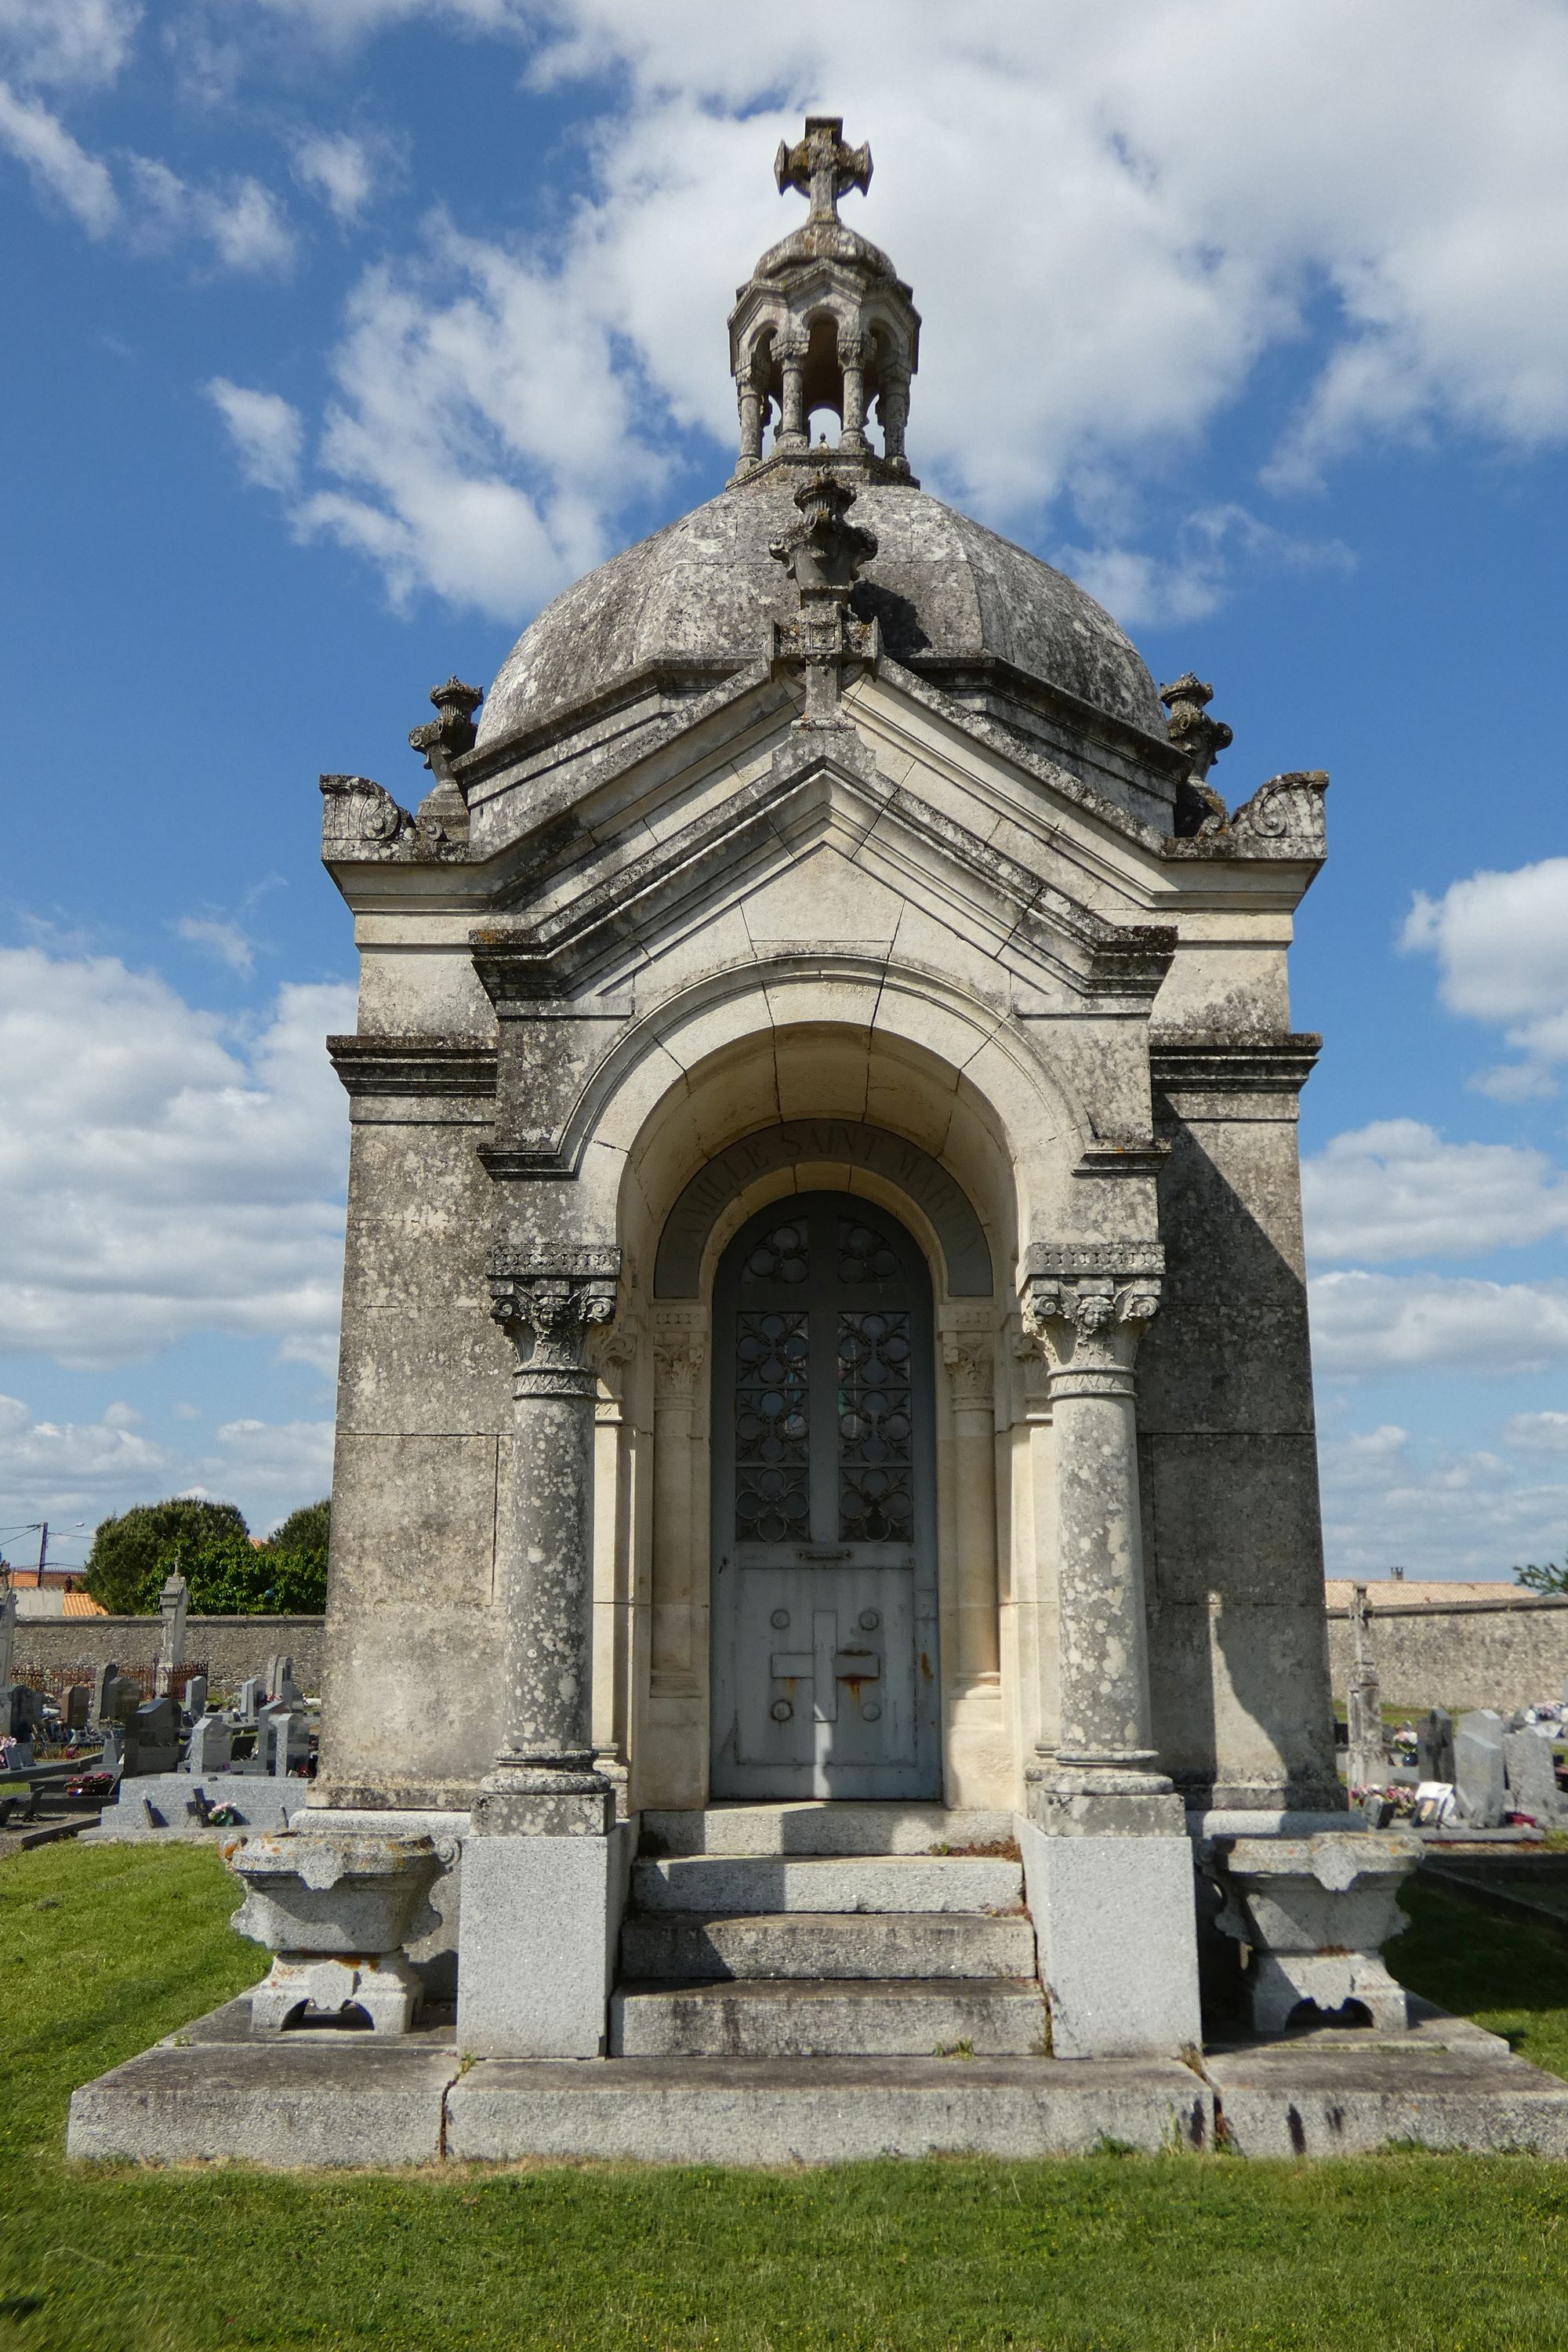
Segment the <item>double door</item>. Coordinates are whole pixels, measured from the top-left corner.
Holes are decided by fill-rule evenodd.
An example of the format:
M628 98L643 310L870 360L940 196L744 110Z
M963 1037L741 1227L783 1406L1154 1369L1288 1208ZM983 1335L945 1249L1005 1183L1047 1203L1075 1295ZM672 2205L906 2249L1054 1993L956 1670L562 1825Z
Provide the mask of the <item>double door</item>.
M731 1241L719 1268L714 1293L712 1794L717 1798L939 1798L941 1793L936 1608L932 1318L929 1273L910 1235L889 1213L846 1194L797 1194L758 1213Z

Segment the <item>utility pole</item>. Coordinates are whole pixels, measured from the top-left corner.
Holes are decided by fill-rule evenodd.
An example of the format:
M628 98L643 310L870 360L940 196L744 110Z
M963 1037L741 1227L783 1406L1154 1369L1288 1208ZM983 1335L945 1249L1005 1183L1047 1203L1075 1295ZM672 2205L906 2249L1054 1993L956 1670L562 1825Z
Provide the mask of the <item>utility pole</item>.
M43 1521L40 1526L40 1538L37 1570L37 1588L43 1590L48 1533L48 1521Z

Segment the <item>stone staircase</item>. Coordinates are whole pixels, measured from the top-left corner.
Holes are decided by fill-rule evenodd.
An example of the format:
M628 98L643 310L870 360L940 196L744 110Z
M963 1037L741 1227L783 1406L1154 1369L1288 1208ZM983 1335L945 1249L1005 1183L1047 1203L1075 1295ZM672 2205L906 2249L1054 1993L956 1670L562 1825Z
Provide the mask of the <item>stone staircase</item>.
M726 1806L694 1814L647 1814L620 1947L620 1977L611 2002L610 2053L616 2057L767 2059L1037 2056L1046 2051L1047 2020L1024 1888L1008 1816L894 1804Z

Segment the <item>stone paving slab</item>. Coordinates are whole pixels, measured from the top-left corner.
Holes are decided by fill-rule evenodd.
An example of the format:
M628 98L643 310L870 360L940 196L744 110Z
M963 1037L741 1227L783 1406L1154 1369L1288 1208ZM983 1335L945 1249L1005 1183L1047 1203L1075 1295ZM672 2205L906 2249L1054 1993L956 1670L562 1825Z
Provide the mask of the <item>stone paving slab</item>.
M226 2159L273 2167L392 2166L468 2159L584 2158L752 2165L847 2161L886 2154L973 2153L1016 2158L1090 2152L1107 2141L1146 2150L1212 2148L1217 2123L1231 2151L1247 2157L1343 2156L1415 2141L1434 2149L1568 2156L1568 2084L1516 2058L1498 2036L1422 2006L1422 2022L1407 2035L1329 2031L1209 2049L1198 2073L1173 2060L1061 2061L1034 2057L777 2059L654 2057L573 2062L486 2060L461 2067L449 2011L436 2011L417 2032L396 2038L320 2029L253 2042L244 1995L74 2094L67 2143L71 2157L162 2163Z
M466 2073L448 2096L447 2149L450 2158L500 2160L545 2157L742 2165L845 2162L890 2156L968 2153L1013 2158L1088 2153L1110 2140L1149 2152L1213 2145L1213 2096L1195 2074L1176 2062L1122 2060L1062 2063L1030 2057L952 2060L903 2057L782 2060L650 2058L563 2063L499 2059L481 2062Z
M1414 2036L1405 2048L1386 2039L1369 2048L1278 2043L1205 2056L1205 2072L1219 2095L1226 2143L1236 2153L1255 2158L1364 2154L1406 2141L1441 2151L1526 2152L1558 2158L1568 2156L1568 2085L1503 2050L1425 2047Z

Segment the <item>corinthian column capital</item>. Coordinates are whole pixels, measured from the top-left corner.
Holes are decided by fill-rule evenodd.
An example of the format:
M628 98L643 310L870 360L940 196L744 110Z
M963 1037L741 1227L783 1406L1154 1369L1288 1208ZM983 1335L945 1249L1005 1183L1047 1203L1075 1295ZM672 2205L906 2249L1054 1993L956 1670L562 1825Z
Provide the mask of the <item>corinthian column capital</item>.
M584 1359L584 1343L590 1329L608 1324L616 1316L622 1255L617 1247L574 1246L543 1251L502 1245L491 1252L488 1273L492 1314L512 1338L520 1354L514 1384L516 1396L593 1396L596 1376Z
M1029 1254L1021 1298L1026 1328L1043 1351L1054 1375L1100 1373L1130 1381L1138 1344L1160 1306L1164 1255L1161 1244L1037 1244Z

